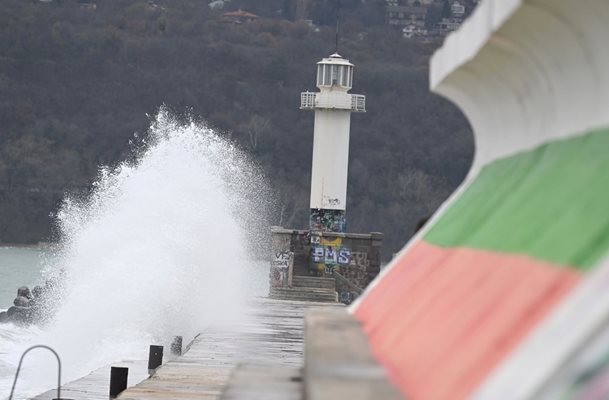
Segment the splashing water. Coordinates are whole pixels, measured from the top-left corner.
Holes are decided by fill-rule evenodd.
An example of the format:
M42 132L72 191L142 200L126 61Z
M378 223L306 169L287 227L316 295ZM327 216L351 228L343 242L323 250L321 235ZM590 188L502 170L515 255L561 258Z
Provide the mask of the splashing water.
M261 172L242 152L207 128L193 122L179 124L163 109L152 124L147 144L135 153L136 161L122 164L113 169L102 169L91 194L85 199L67 198L57 215L62 237L62 248L58 261L47 269L50 275L62 269L65 275L60 304L54 318L42 328L19 328L19 334L8 334L0 324L0 353L6 365L15 367L22 351L31 344L40 343L51 345L60 353L65 369L64 382L84 375L93 369L124 359L146 359L148 345L168 343L174 335L182 335L186 341L208 327L230 326L243 318L241 308L249 295L265 293L268 271L251 250L256 250L260 260L267 255L266 217L269 203L269 193ZM34 394L53 386L55 369L49 355L32 353L18 387L20 396ZM0 377L0 392L9 393L12 375Z

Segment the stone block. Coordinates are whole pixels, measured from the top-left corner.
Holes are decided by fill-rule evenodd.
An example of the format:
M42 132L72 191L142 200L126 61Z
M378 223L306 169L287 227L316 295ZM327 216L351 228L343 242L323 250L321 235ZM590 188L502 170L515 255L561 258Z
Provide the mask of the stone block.
M307 311L305 318L305 348L304 387L306 400L334 400L339 399L362 400L384 399L390 400L403 398L398 391L388 380L384 370L373 357L366 338L358 321L345 310L331 310L314 309Z

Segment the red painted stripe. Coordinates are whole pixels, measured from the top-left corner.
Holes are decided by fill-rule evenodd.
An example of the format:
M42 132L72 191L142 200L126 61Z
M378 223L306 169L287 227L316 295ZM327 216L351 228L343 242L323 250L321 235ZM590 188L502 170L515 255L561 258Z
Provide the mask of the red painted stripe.
M543 317L580 279L579 272L518 255L510 255L466 248L443 248L420 241L402 257L360 304L354 313L362 323L376 357L388 370L393 381L409 399L430 400L465 399L488 374Z

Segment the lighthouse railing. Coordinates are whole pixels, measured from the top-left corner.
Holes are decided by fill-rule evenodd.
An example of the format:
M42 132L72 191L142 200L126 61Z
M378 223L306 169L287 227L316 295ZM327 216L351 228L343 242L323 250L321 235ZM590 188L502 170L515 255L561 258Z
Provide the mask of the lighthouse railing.
M300 109L313 109L315 108L315 104L316 94L315 92L302 92L301 95L301 104Z
M365 95L353 94L351 96L351 110L355 112L364 112L366 111L365 106L366 106L365 101Z
M365 95L355 94L350 94L343 92L326 92L322 93L312 92L302 92L300 109L305 110L313 110L317 108L324 109L349 110L353 112L366 112L366 106Z

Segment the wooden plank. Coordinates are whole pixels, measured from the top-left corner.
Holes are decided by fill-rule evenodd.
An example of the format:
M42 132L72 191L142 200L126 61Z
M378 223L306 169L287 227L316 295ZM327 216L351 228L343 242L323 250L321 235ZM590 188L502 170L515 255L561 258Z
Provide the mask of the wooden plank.
M195 338L188 352L174 361L170 361L157 370L154 376L129 389L119 396L120 400L197 399L218 399L225 391L225 399L284 398L301 398L301 384L296 377L303 364L304 314L306 309L322 307L327 308L343 308L341 303L320 303L263 299L255 299L249 310L250 318L246 318L238 328L232 331L205 331ZM253 393L266 394L257 397Z
M108 400L109 393L110 371L111 366L122 367L129 367L128 385L135 385L148 377L147 366L147 360L135 360L133 361L124 361L116 363L97 369L81 379L62 385L61 394L62 398L80 400L84 399L89 400ZM33 400L50 400L56 398L56 388L46 392L33 398Z
M218 399L226 390L226 400L260 398L295 399L301 397L301 383L298 378L303 364L304 322L304 310L321 307L332 309L343 308L341 303L322 303L295 301L287 301L259 298L252 301L247 311L249 316L233 330L206 330L196 337L185 354L161 366L152 377L148 379L146 360L120 362L112 365L129 367L129 388L118 397L122 400L141 400ZM110 366L99 369L80 379L62 386L62 397L87 400L108 399ZM33 399L38 400L49 400L55 397L56 391L49 391ZM235 383L226 386L231 377L235 379ZM266 394L252 398L252 393Z

